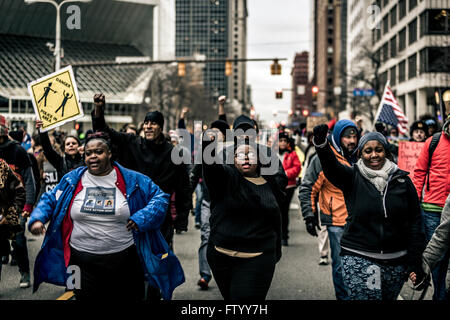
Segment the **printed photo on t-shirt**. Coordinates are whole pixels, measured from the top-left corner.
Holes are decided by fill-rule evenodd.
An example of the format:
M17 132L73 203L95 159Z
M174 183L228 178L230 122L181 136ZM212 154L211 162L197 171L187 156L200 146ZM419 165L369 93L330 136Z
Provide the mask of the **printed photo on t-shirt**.
M112 215L116 214L115 213L115 198L116 188L91 187L87 187L84 201L79 212L91 214Z

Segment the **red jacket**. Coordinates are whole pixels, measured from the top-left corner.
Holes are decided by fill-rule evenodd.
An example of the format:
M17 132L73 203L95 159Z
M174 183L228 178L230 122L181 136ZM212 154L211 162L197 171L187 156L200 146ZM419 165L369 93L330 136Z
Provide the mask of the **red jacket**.
M288 179L288 183L287 187L294 186L296 185L296 180L299 175L301 171L301 164L297 154L294 149L293 151L287 151L283 159L283 161L282 165Z
M426 176L428 167L429 147L432 137L429 137L424 144L424 145L415 166L414 173L413 182L417 190L419 199L423 202L437 205L441 207L444 207L446 199L450 192L450 137L442 131L441 137L433 155L428 180ZM428 191L426 186L429 178L429 190ZM421 196L424 191L424 197Z

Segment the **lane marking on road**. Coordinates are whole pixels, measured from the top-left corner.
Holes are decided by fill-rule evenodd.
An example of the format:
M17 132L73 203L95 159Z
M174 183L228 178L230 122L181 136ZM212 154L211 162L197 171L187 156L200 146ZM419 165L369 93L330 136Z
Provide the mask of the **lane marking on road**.
M73 298L74 296L74 292L72 291L68 291L66 292L62 295L55 300L69 300Z

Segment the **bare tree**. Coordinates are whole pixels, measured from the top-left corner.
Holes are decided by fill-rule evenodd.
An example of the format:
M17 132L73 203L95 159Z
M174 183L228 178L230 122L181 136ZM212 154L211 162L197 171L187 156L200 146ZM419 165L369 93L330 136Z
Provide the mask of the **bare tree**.
M163 113L167 120L168 125L167 129L175 129L177 125L177 121L183 107L188 107L190 110L187 126L192 126L194 120L200 120L207 124L217 117L217 112L214 107L210 105L205 89L200 78L198 80L198 73L193 72L188 68L184 77L179 77L176 66L170 65L156 67L154 74L149 83L148 94L151 97L149 106L150 108L159 110Z
M346 101L350 101L351 108L353 114L359 114L365 116L373 123L376 113L378 104L382 97L384 85L381 81L379 71L381 63L379 55L371 50L368 44L364 44L358 59L361 63L361 66L350 74L346 74L345 77L350 83L372 89L374 90L377 102L375 105L373 97L359 96L353 96L352 91L347 91L346 97Z

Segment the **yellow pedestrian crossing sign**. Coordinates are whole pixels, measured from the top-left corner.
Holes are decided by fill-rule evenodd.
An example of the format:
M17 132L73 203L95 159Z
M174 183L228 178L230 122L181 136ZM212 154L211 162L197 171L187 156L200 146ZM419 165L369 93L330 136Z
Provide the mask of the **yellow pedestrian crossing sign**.
M72 68L73 67L69 66L58 71L43 77L28 84L28 90L31 97L34 109L38 118L44 122L40 132L44 132L60 126L67 122L72 121L84 116Z

